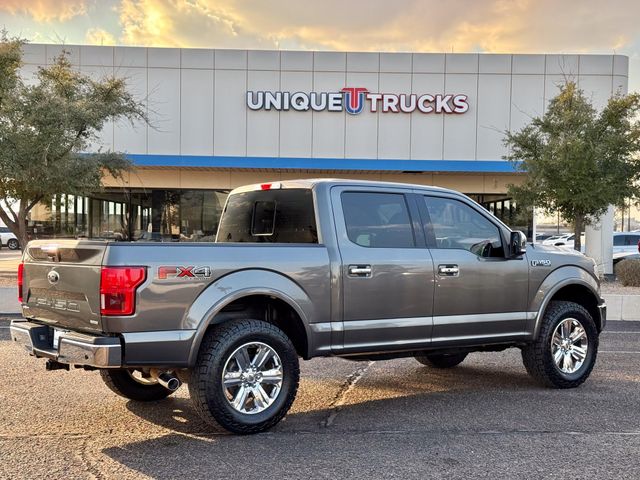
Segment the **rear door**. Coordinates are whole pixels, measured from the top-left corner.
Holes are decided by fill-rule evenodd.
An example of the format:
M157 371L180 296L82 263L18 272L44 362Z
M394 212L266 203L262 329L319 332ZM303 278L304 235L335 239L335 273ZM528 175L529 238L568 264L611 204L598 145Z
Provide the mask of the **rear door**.
M100 287L101 265L106 248L107 242L80 240L31 241L24 253L23 312L25 317L44 321L57 327L78 330L101 331L100 302Z
M342 264L341 275L342 280L344 345L345 351L371 351L394 348L405 349L429 343L431 338L433 294L433 265L418 220L419 216L414 198L409 196L410 190L377 188L333 187L331 195Z

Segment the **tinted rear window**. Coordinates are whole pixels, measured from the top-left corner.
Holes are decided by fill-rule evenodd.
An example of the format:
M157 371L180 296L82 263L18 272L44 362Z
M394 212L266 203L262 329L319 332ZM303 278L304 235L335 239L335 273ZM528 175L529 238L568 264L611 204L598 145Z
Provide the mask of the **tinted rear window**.
M231 195L224 210L217 236L216 242L287 243L314 243L318 242L312 191L308 189L278 189L274 190L247 192Z

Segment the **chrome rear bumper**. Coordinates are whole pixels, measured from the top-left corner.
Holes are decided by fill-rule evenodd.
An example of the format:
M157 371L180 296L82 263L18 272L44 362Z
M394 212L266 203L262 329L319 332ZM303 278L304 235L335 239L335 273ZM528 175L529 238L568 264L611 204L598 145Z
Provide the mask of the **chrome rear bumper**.
M31 354L39 358L47 358L61 363L102 368L118 368L122 366L122 346L119 338L93 335L69 331L62 332L59 337L57 348L53 347L53 331L51 327L23 320L15 320L11 322L10 331L12 341L21 345Z

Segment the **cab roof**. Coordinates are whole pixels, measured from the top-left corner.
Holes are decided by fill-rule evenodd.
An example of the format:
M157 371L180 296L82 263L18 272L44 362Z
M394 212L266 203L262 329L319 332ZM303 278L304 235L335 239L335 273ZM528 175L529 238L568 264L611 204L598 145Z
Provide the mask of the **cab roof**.
M235 188L230 194L234 194L251 191L294 188L303 189L315 189L318 185L339 186L387 187L419 189L425 191L444 192L461 195L459 191L433 186L429 186L407 183L378 181L372 180L356 180L333 178L313 178L311 179L300 179L266 182L247 185Z

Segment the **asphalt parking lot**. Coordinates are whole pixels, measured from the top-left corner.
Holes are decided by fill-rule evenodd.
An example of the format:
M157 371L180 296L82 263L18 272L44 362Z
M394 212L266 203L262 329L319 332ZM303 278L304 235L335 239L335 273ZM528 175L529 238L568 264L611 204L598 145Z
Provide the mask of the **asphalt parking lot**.
M640 322L610 322L601 339L599 360L590 379L581 388L565 391L540 388L526 375L518 350L470 355L462 365L449 371L434 371L410 359L359 363L336 359L317 359L302 363L303 378L298 397L288 417L270 432L248 437L234 436L209 428L196 417L183 386L174 397L154 404L138 404L116 397L102 383L97 372L71 371L45 372L44 361L30 358L9 341L8 320L0 320L0 478L221 478L551 478L640 478Z

